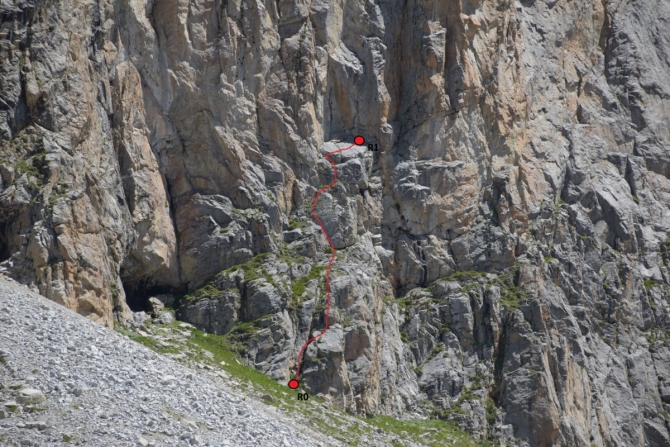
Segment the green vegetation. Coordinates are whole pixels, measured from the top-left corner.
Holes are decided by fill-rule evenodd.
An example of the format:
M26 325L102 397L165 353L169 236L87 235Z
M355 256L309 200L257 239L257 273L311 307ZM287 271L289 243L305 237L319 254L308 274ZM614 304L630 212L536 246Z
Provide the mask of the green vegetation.
M303 229L303 224L300 220L293 218L289 218L289 228L293 230L294 229Z
M485 403L486 415L486 419L490 427L491 427L495 424L496 412L496 408L493 399L489 398L487 398Z
M473 270L468 270L466 271L460 271L456 272L451 275L438 279L441 281L456 281L460 282L471 281L477 278L482 277L486 277L486 274L487 273Z
M554 258L550 256L545 256L544 259L545 263L549 264L550 263L555 259L556 258Z
M115 327L116 331L126 336L132 340L145 346L157 352L162 353L171 353L175 354L179 352L179 350L173 347L162 346L155 340L149 337L144 336L137 333L121 327Z
M560 212L562 206L566 204L566 202L560 199L556 202L554 209L553 216L554 221L558 216Z
M313 266L308 274L296 280L292 281L291 285L294 299L299 298L304 292L307 285L311 280L319 278L325 270L327 268L324 266Z
M110 288L110 292L113 298L117 298L119 295L119 291L118 287L114 281L110 281L109 284Z
M244 284L259 278L263 278L271 284L276 287L276 284L263 265L264 261L271 253L263 253L256 256L247 262L233 266L219 273L209 280L195 291L183 297L187 300L199 300L205 298L215 297L222 292L216 287L215 282L216 277L223 274L231 274L237 271L242 271L244 275Z
M426 362L427 362L431 360L437 356L438 354L444 350L444 344L440 342L438 342L427 359L426 358Z
M461 429L453 422L448 422L437 420L398 420L388 416L377 416L367 420L368 423L388 432L394 433L402 437L411 439L417 442L421 442L425 445L432 447L441 447L447 445L453 445L461 447L477 446L478 445L467 432ZM403 443L391 444L395 446L401 446L406 445Z
M400 310L403 311L409 307L410 307L412 302L411 298L398 298L396 301L398 304Z
M259 278L264 277L270 282L273 280L268 279L269 275L263 265L264 260L271 254L269 253L261 253L253 258L249 261L243 264L236 265L224 271L226 273L231 273L238 270L242 270L244 273L244 282L247 283Z
M643 281L645 289L648 290L652 289L654 287L658 284L658 282L652 279L647 279Z
M67 197L68 191L68 187L67 183L63 181L60 181L53 185L48 201L48 205L53 208L58 200L60 198Z
M512 310L519 308L520 304L526 297L526 293L523 288L517 285L520 266L516 265L512 270L496 278L493 282L500 287L503 294L501 298L501 303Z
M22 160L23 161L19 161L16 165L17 170L22 174L24 173L28 174L29 178L31 176L39 178L40 177L40 173L38 168Z
M511 309L517 309L520 307L520 303L521 299L520 296L512 291L508 291L505 295L501 297L501 303Z
M417 420L401 421L388 416L377 416L371 419L359 419L336 408L323 406L324 401L318 397L310 395L309 401L296 404L296 392L288 389L284 383L279 383L250 367L245 365L239 354L234 351L234 339L238 334L218 335L208 334L192 327L182 328L177 321L168 326L149 326L155 332L161 331L188 332L190 336L186 337L186 344L181 350L174 346L167 346L153 339L123 328L116 328L118 332L160 353L179 353L187 355L177 360L189 364L194 360L205 364L231 377L230 386L238 387L248 395L269 395L273 399L264 399L266 404L274 406L310 421L313 431L331 436L347 445L363 447L366 443L363 438L369 436L378 429L389 434L393 434L403 440L392 445L406 445L407 439L432 447L447 445L455 445L468 447L478 445L467 432L457 427L455 423L436 420Z
M184 296L185 299L189 301L194 300L199 300L205 298L209 298L214 297L220 294L221 292L215 285L213 280L210 281L192 293Z

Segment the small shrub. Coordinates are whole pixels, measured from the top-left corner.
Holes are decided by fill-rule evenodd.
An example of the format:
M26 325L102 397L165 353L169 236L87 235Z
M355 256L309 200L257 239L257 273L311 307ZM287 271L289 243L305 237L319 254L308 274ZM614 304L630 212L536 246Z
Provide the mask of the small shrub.
M489 426L493 426L495 422L496 414L496 408L493 399L489 398L487 398L485 403L486 415L486 419L489 425Z
M40 177L40 173L38 168L22 160L23 161L19 161L16 165L17 170L21 173L27 173L28 175L29 176Z

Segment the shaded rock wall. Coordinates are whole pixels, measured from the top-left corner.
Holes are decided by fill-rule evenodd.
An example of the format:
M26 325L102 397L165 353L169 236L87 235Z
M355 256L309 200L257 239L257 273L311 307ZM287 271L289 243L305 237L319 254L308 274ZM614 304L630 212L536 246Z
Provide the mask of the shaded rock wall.
M136 306L155 292L186 293L178 316L217 333L231 333L249 362L276 379L289 378L299 346L323 325L325 239L309 216L315 189L331 180L331 168L322 155L361 133L382 151L352 150L337 156L340 175L337 187L322 195L317 208L339 252L333 275L332 332L307 350L304 380L307 388L358 414L411 413L453 419L481 438L517 438L532 445L669 445L666 407L670 402L668 329L670 240L670 9L666 2L504 1L228 1L84 2L59 0L56 5L38 1L0 2L0 268L54 300L107 325L129 318L128 302Z

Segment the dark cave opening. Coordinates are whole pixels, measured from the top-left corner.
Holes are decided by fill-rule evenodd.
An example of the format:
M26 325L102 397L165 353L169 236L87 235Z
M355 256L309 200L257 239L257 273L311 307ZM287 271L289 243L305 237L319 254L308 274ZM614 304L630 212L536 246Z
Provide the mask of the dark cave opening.
M162 294L170 294L178 296L186 292L185 286L182 288L178 288L160 285L152 284L149 279L151 278L132 283L126 282L123 283L123 287L126 298L126 302L131 311L136 312L149 312L150 310L148 303L149 298Z
M10 253L8 241L5 234L5 225L0 225L0 263L6 261L11 257L11 253Z

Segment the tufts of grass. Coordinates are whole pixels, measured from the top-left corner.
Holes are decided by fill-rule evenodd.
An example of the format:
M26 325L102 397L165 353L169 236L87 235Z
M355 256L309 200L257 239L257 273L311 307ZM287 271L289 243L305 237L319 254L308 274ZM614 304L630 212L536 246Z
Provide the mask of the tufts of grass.
M409 298L398 298L396 301L398 304L400 310L403 311L412 305L411 304L412 300Z
M120 333L127 336L128 338L149 348L157 351L158 349L156 345L156 341L151 338L143 336L125 328L121 327L115 327L115 330Z
M380 415L370 419L366 419L368 423L385 431L393 433L405 439L420 440L425 446L436 447L441 447L447 445L456 445L460 447L474 447L478 445L472 437L465 431L459 428L454 422L428 419L426 420L400 420L387 416Z
M289 218L289 227L291 230L298 229L304 229L304 227L303 223L299 220L295 218Z
M511 309L518 309L520 306L521 299L518 293L516 293L512 290L508 290L501 298L501 303Z
M210 281L192 293L184 296L185 299L189 301L196 300L196 301L205 298L209 298L214 297L220 294L221 292L214 284L213 280Z
M271 253L263 253L256 256L244 264L239 264L231 267L223 271L211 278L195 291L189 294L184 295L184 299L188 301L214 297L218 296L222 291L217 288L214 281L217 276L224 273L232 273L241 270L244 274L244 284L259 278L264 278L271 284L276 287L276 284L263 265L264 261Z
M22 160L16 164L16 166L17 170L21 173L27 173L29 177L30 176L33 176L39 178L40 176L40 172L38 168Z
M227 272L232 272L238 270L242 270L244 273L244 282L247 283L253 280L263 277L269 276L263 265L264 260L271 254L269 253L261 253L253 258L247 262L243 264L236 265L224 271Z
M658 284L658 282L652 279L647 279L643 281L645 289L648 290L652 289L654 287Z
M522 301L524 301L526 297L526 293L524 289L517 285L518 279L519 268L518 264L515 268L509 271L492 281L492 284L498 285L500 287L503 294L501 298L501 303L512 310L519 308Z
M456 272L451 275L438 279L441 281L459 281L457 282L471 281L479 277L485 277L487 273L474 270L468 270L466 271L460 271Z
M294 281L292 281L291 286L293 294L294 299L300 297L304 292L308 283L312 280L320 277L327 267L323 266L313 266L308 274Z
M486 419L490 427L492 427L495 423L496 413L497 413L494 401L490 398L487 398L485 403L486 415Z
M302 388L296 391L289 390L284 382L279 383L242 362L239 354L232 349L234 334L226 335L209 334L197 329L190 327L186 329L192 334L186 340L186 347L181 351L189 357L180 361L186 363L195 360L209 364L228 373L233 380L231 384L247 393L272 396L272 400L265 400L266 404L275 406L309 420L313 430L333 437L346 445L359 446L366 445L365 439L370 437L375 430L392 434L401 439L399 445L406 445L411 440L421 440L422 445L433 447L445 445L455 445L467 447L477 445L468 433L457 427L455 423L436 420L415 420L403 421L387 416L377 416L371 419L359 419L336 408L323 406L324 400L310 394L309 401L296 404L296 393L307 391ZM118 327L117 331L158 352L164 352L152 339ZM178 330L178 321L162 328ZM317 419L313 417L317 410L320 415ZM204 351L208 351L210 355L203 355Z
M426 358L426 362L427 362L431 360L437 356L438 354L444 350L444 344L440 342L438 342L427 359Z
M230 332L232 334L238 334L242 335L247 336L255 334L258 330L257 326L260 322L266 318L270 317L274 314L268 314L254 320L246 322L240 322L234 326Z

